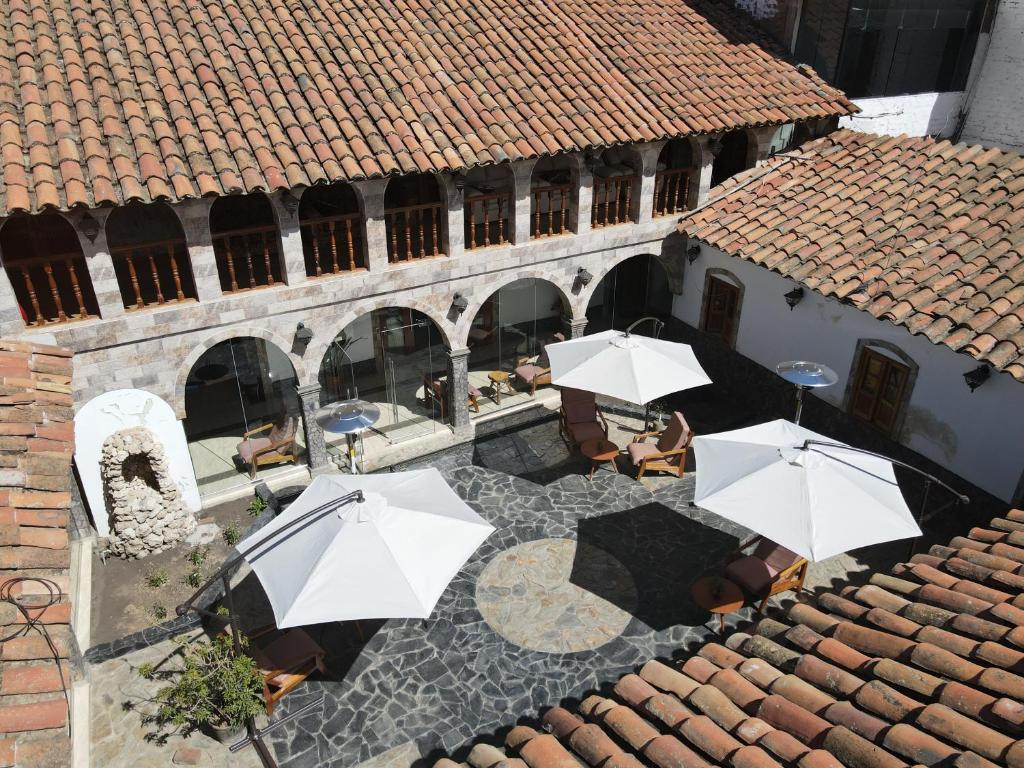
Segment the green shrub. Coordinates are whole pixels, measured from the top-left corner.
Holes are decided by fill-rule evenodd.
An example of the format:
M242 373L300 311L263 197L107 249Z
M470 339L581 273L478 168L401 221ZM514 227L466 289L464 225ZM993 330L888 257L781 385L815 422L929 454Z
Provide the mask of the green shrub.
M201 567L205 562L208 556L208 547L196 547L191 550L186 557L189 563L197 568Z
M197 570L192 570L183 577L183 583L194 589L198 589L203 583L203 575L201 571Z
M240 528L237 524L232 522L223 528L222 535L224 540L228 546L235 546L240 540L242 535Z
M258 496L255 496L250 502L248 506L248 514L252 517L258 517L267 507L265 500Z
M168 612L164 606L157 604L155 604L151 607L150 612L154 619L161 622L167 618Z
M148 587L155 589L162 587L168 582L168 575L166 571L162 569L157 569L148 572L145 577L145 582Z

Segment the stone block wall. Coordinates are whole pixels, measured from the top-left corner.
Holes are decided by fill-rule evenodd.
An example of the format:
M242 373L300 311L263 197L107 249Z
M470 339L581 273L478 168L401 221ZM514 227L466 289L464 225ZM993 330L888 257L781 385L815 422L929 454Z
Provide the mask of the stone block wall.
M0 766L60 766L70 764L69 709L64 687L71 688L75 642L71 628L69 518L71 503L71 460L73 448L72 363L70 350L0 339ZM59 669L53 651L61 657Z

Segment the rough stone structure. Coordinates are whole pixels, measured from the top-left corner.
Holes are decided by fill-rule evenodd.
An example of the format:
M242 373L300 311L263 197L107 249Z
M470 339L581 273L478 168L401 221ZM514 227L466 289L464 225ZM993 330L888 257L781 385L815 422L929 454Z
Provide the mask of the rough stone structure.
M162 551L182 540L196 528L196 519L184 506L180 492L170 475L163 447L151 432L142 426L117 431L104 442L101 463L101 471L111 527L110 550L118 556L128 559L142 558Z

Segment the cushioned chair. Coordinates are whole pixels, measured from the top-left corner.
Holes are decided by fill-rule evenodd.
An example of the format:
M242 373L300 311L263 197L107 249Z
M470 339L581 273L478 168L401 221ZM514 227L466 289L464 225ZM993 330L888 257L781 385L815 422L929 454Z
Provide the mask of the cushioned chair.
M297 419L292 416L283 416L273 423L266 424L245 433L242 441L236 447L237 454L242 465L247 466L251 478L256 479L258 467L296 461L298 451L296 441ZM255 437L265 432L267 436Z
M560 392L561 402L559 424L560 435L573 447L591 439L607 439L608 427L604 415L597 406L594 393L570 388L562 388Z
M763 611L770 597L789 590L801 591L809 564L807 560L770 540L761 536L757 536L740 545L734 556L736 558L726 567L725 576L740 586L748 595L761 600L757 611ZM744 556L743 552L756 543L756 548L752 554Z
M428 374L424 374L423 381L425 406L430 407L432 403L438 407L441 420L445 421L448 408L447 387L447 378L433 378ZM480 390L471 384L468 384L467 396L468 400L468 407L476 412L480 411L479 400L481 394Z
M674 412L668 424L663 430L636 435L627 449L630 460L637 471L637 479L642 478L647 471L661 471L673 473L680 477L684 475L685 456L694 434L680 412ZM657 436L657 443L646 443L646 439Z
M531 396L535 396L537 386L551 385L551 371L547 350L545 345L540 354L534 358L520 358L514 372L519 380L525 385L530 387ZM555 333L551 343L564 341L564 335L560 333Z
M325 651L302 629L280 630L271 625L246 633L249 641L245 653L255 660L263 679L263 690L267 715L271 715L276 702L306 679L316 670L325 675L328 671L324 663Z

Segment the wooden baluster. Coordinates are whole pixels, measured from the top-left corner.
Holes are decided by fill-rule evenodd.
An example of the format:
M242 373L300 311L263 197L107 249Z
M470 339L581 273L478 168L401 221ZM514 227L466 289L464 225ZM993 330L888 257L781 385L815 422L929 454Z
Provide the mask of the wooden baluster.
M541 204L540 196L538 192L534 191L533 193L533 197L535 213L535 217L533 237L539 237L541 230L540 224Z
M36 317L30 325L43 324L46 320L41 309L36 292L35 287L29 269L25 266L20 267L22 277L24 282Z
M412 234L411 215L411 211L406 211L404 214L404 224L406 239L406 243L405 260L411 260L413 256Z
M160 283L160 278L158 269L153 250L150 250L148 255L150 268L154 284L156 295L156 300L158 305L162 305L165 301Z
M468 204L469 210L469 249L473 249L476 247L475 234L475 200L470 200Z
M673 209L673 213L680 212L685 207L686 199L686 195L688 184L688 179L686 175L682 173L678 173L676 176L676 182L675 203ZM680 203L680 192L683 191L682 199L682 203Z
M552 200L553 190L549 189L547 193L547 209L548 213L547 220L547 235L550 236L553 232L553 205Z
M174 243L167 243L167 254L175 288L177 300L181 302L185 298L182 287L179 269L174 251Z
M49 286L51 293L51 297L56 307L59 321L67 321L67 316L64 311L58 288L55 280L51 263L45 261L43 268L48 280Z
M312 253L314 261L315 277L322 277L322 269L321 265L319 240L320 234L320 223L312 223L309 227L311 242Z
M356 268L356 260L355 249L353 239L353 218L345 218L346 234L346 240L348 257L349 271L354 271Z
M137 308L142 308L144 304L133 258L133 252L128 250L125 260L128 268L130 280L135 296Z
M625 196L624 205L622 213L622 221L626 222L632 220L631 211L631 195L633 183L633 177L631 176L625 180Z
M264 262L267 279L267 285L273 286L275 281L273 275L271 257L269 247L269 243L267 237L266 232L261 232L261 240L263 248Z
M226 257L226 262L228 270L231 292L237 292L239 289L237 281L234 260L231 250L231 240L230 236L225 236L222 240Z
M249 274L249 289L254 289L256 286L254 267L252 257L252 249L249 235L242 235L242 246L246 262L246 266Z
M567 198L566 193L567 189L564 188L559 190L560 212L559 234L564 233L566 230Z
M504 205L505 197L500 195L497 199L498 229L498 244L505 244L504 224L505 222L504 215Z
M340 274L341 270L338 262L338 258L336 234L336 221L331 220L328 225L329 229L330 245L330 250L332 269L333 274Z
M432 254L435 258L440 255L438 239L438 221L440 206L436 206L431 209L431 224L432 246Z
M79 317L84 318L89 316L86 306L73 259L68 258L64 262L69 274L72 285L73 292L75 296L79 309Z
M398 249L397 226L397 218L398 214L390 214L391 228L391 252L389 260L393 263L398 260Z

